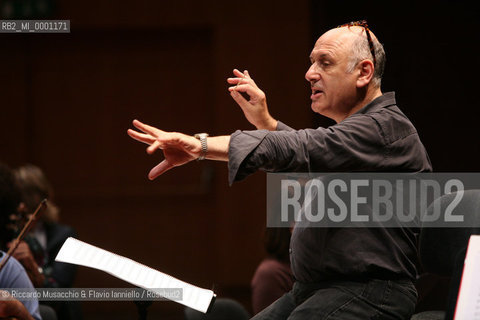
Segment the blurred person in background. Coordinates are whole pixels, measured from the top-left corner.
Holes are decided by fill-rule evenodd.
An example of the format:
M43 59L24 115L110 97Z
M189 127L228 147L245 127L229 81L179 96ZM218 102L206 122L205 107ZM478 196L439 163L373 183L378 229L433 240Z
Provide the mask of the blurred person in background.
M265 231L265 247L267 255L261 262L257 268L251 282L252 296L252 303L253 313L256 314L271 304L286 293L291 290L294 282L294 278L290 266L289 252L291 232L290 228L267 228Z
M21 288L34 290L34 287L22 266L15 258L11 257L0 271L0 288L4 289L0 291L0 318L9 318L13 317L17 319L42 319L40 315L38 301L34 299L30 299L27 301L20 301L13 298L6 289ZM16 215L20 206L21 196L19 191L12 171L7 165L0 163L0 247L5 250L6 242L11 239L11 232L9 231L10 219L12 215ZM6 259L6 253L0 250L0 262Z
M32 228L25 240L20 243L14 255L16 259L22 263L35 287L52 288L68 288L72 287L77 269L76 265L56 262L55 258L64 242L69 237L76 237L76 231L71 227L59 223L59 209L54 202L53 188L43 172L39 167L30 164L15 169L15 176L22 195L22 200L26 212L32 213L43 199L48 199L48 208ZM81 319L80 303L73 301L59 302L49 304L56 310L59 319Z

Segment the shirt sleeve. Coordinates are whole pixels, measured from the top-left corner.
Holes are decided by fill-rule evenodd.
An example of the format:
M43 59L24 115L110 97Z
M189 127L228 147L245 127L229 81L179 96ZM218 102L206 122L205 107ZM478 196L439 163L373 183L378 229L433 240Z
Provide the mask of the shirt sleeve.
M7 262L2 271L2 276L0 281L5 288L15 288L34 289L34 287L22 265L14 258L10 257L9 261ZM38 300L31 299L27 300L19 300L25 307L35 320L42 320L39 310L39 305Z
M276 130L279 131L294 131L294 129L292 128L280 121L277 121L277 126Z
M327 128L281 131L236 131L231 137L229 148L229 184L243 179L258 170L269 172L303 172L362 171L381 170L384 161L388 154L385 141L378 123L372 118L366 115L350 116L339 124ZM289 127L280 122L276 130Z

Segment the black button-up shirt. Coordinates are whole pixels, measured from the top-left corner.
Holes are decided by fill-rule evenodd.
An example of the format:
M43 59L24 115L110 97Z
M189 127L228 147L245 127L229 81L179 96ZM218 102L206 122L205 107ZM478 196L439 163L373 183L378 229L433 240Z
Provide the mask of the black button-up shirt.
M264 130L248 131L237 131L231 135L229 150L229 178L230 184L241 179L258 170L270 172L351 172L355 171L368 172L423 172L432 170L430 160L414 126L396 105L394 92L390 92L379 97L338 124L325 128L294 130L280 122L274 132ZM318 281L329 278L356 278L361 277L391 279L406 278L415 279L416 246L414 232L407 228L295 228L291 240L291 260L293 273L296 279L303 282Z

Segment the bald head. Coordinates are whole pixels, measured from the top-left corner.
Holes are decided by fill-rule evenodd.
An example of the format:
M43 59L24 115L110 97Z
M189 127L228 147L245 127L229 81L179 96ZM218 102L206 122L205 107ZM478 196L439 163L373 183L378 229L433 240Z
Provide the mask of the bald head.
M361 26L346 26L344 27L332 29L323 34L317 41L317 43L322 43L331 42L336 43L349 53L348 55L350 59L347 71L352 72L356 65L363 60L369 60L373 62L375 61L371 52L365 28ZM376 58L374 74L372 80L372 84L376 87L380 87L385 65L385 53L383 47L379 42L376 36L370 30L370 34L372 41Z
M347 27L335 28L328 31L323 34L318 40L323 39L327 39L334 42L335 38L341 42L347 43L347 41L353 41L354 39L360 37L364 29L363 27L354 26L352 27Z
M317 41L310 55L311 65L307 71L305 78L310 84L312 91L311 98L312 102L311 106L314 111L340 122L377 97L381 95L380 83L383 70L384 58L383 49L374 36L372 36L373 41L377 43L376 48L380 55L375 54L377 60L374 64L364 27L345 27L330 30L321 36Z

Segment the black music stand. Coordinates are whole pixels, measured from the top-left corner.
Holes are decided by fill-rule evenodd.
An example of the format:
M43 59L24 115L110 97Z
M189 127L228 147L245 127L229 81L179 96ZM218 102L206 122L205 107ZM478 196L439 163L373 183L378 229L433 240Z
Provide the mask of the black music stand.
M135 300L134 302L137 308L139 318L137 319L142 320L146 320L147 318L147 310L150 305L152 305L153 301L151 300Z

